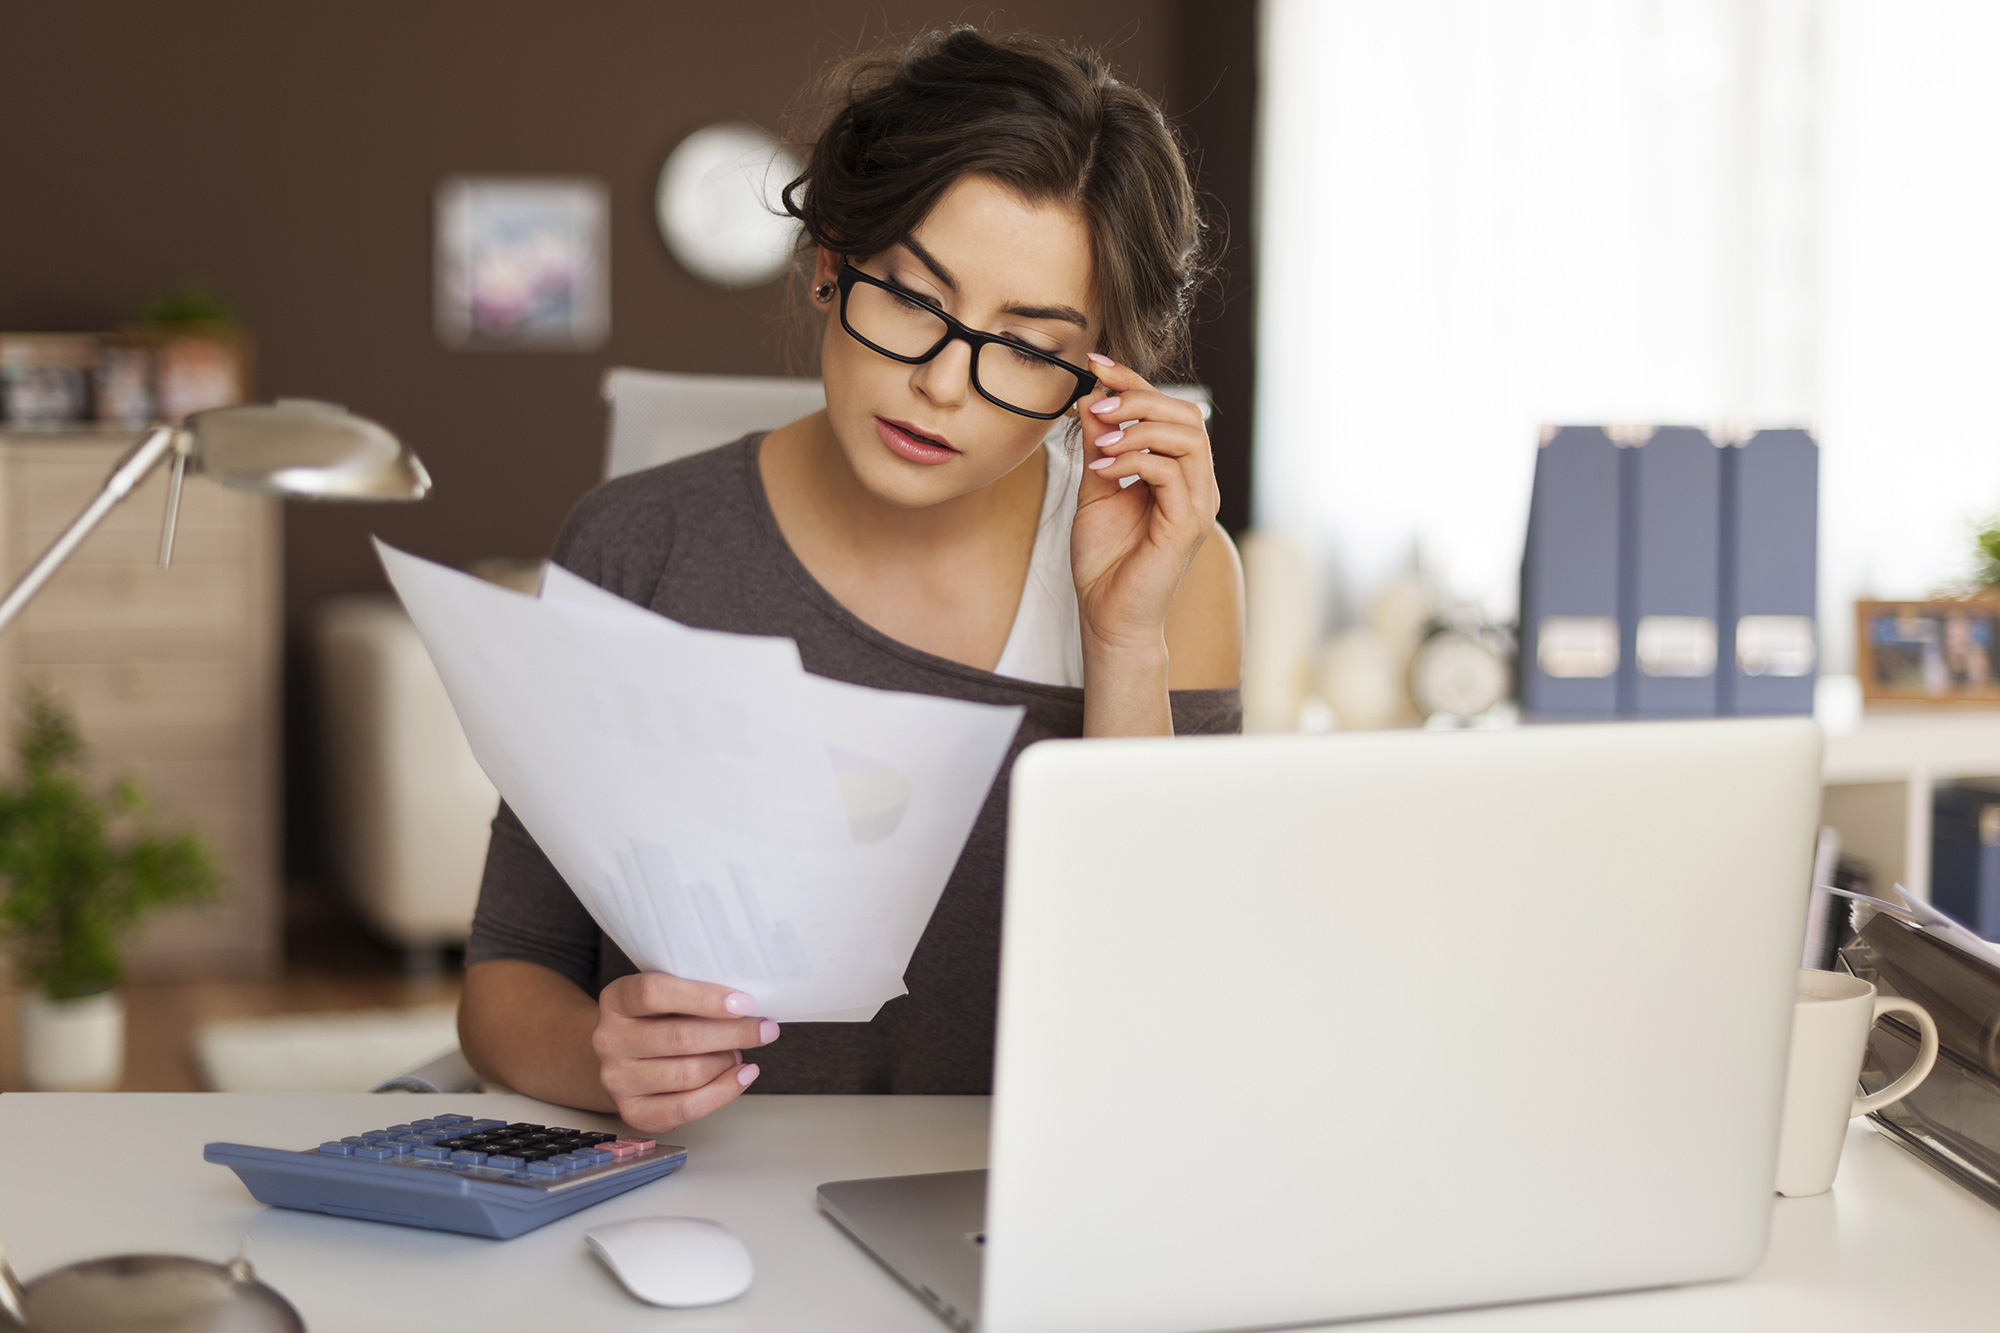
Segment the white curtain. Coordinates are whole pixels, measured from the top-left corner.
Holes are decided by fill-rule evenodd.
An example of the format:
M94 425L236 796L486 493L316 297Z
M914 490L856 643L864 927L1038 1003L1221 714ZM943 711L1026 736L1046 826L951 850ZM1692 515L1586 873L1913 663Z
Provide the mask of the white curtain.
M1511 616L1537 428L1561 422L1814 425L1823 444L1822 575L1828 668L1847 663L1847 605L1856 594L1917 595L1968 565L1972 517L2000 507L2000 430L1985 402L2000 348L2000 249L1992 235L2000 5L1970 0L1266 0L1259 176L1260 302L1256 522L1304 543L1320 570L1330 625L1353 619L1377 585L1417 561L1451 592Z

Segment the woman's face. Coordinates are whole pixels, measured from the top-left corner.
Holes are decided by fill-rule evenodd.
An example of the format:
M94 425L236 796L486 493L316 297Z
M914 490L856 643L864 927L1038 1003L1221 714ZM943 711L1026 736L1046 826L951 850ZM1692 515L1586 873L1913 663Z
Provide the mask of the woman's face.
M1081 368L1099 333L1089 233L1081 215L1064 205L1030 203L985 176L967 176L955 183L905 242L877 255L850 259L855 267L975 329L1025 344ZM999 479L1029 457L1054 423L1012 413L981 396L971 383L972 350L955 339L926 364L907 365L866 347L842 327L837 294L827 305L821 367L832 429L854 472L871 494L903 507L923 507L968 494ZM982 382L995 389L1007 349L989 345L981 355ZM841 259L821 249L813 285L837 279ZM855 287L856 315L864 291ZM893 306L897 298L873 293Z

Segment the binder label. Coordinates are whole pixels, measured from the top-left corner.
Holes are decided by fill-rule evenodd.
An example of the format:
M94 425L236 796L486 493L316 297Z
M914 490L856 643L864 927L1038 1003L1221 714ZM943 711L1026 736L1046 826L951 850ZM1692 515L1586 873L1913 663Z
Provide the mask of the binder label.
M1797 678L1811 674L1816 661L1815 625L1812 617L1793 615L1744 615L1737 622L1736 653L1738 666L1744 676Z
M1714 673L1717 656L1717 632L1715 622L1708 617L1652 615L1641 618L1637 625L1635 650L1638 667L1647 676L1658 678L1699 678Z
M1612 676L1617 668L1619 657L1618 626L1614 618L1593 616L1547 616L1538 621L1536 661L1547 676L1560 679L1600 679Z

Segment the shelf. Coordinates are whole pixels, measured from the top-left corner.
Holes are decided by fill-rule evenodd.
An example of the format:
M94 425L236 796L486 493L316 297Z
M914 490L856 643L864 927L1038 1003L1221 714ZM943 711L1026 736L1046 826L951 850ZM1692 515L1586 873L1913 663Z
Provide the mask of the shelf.
M1824 680L1818 717L1825 731L1823 821L1840 832L1844 851L1866 859L1876 870L1878 893L1896 882L1926 900L1930 893L1932 799L1936 783L1972 779L2000 780L2000 709L1966 707L1861 711L1855 681Z

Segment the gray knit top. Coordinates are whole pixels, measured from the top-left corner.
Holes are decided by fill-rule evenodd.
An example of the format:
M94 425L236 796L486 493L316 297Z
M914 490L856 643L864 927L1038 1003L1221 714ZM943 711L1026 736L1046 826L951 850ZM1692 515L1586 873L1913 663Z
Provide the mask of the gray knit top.
M888 1002L870 1023L795 1023L753 1057L763 1070L753 1092L985 1094L991 1091L1008 776L1021 749L1040 739L1081 735L1083 691L1004 677L911 648L870 627L839 604L799 562L782 535L766 497L757 462L761 433L720 448L608 482L580 501L558 539L553 558L565 568L643 606L690 626L795 639L808 672L866 686L1025 707L1026 715L904 977L909 993ZM547 966L594 997L608 981L637 969L597 926L510 809L503 804L495 820L466 962L516 958ZM1172 691L1170 702L1177 734L1235 732L1242 728L1239 690Z

